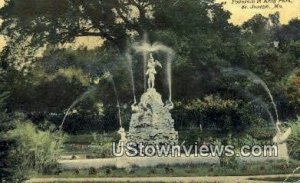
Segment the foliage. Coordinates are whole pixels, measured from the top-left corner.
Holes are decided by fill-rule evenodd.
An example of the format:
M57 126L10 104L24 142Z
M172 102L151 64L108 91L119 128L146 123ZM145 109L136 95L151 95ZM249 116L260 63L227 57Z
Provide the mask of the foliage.
M107 2L105 1L92 1L94 2L59 0L60 1L34 0L21 1L11 0L7 0L4 8L2 8L1 15L5 22L2 27L2 32L9 37L15 37L15 40L27 40L31 37L30 41L32 47L40 46L46 43L56 44L68 42L74 40L76 36L98 36L113 42L118 45L123 43L126 34L126 30L132 30L139 27L135 21L130 21L128 16L125 18L123 22L116 23L118 18L129 11L129 6L143 6L142 2L130 3L132 1L126 2L115 0ZM37 35L32 37L31 38L33 30ZM116 13L111 9L116 8Z
M293 122L291 122L290 126L292 129L292 135L289 137L288 142L289 146L288 147L290 156L296 159L300 159L300 120L298 117L298 120Z
M0 181L3 182L21 182L25 180L26 180L27 176L28 176L26 171L19 167L22 161L18 156L14 153L17 147L17 139L8 138L7 133L11 130L16 129L15 124L10 116L6 113L5 108L6 110L5 100L8 96L8 92L4 92L0 94L0 129L0 145L1 149L0 158Z
M295 110L296 114L300 114L300 69L298 68L289 76L285 84L284 88L289 100L289 103L293 105L291 106L294 106L294 112Z
M211 96L207 96L202 100L196 99L184 105L186 110L194 112L194 116L189 117L194 120L196 119L198 120L195 125L198 127L201 124L202 127L206 129L208 128L213 129L217 131L227 132L231 132L235 131L236 132L243 131L248 125L249 121L245 121L242 116L241 111L241 103L238 101L227 99L223 99L219 96L209 95Z
M75 101L80 100L70 111L63 130L75 134L93 131L114 131L119 127L116 104L119 99L124 128L127 128L131 113L129 106L132 102L131 79L124 53L129 44L139 40L147 32L151 43L158 41L174 49L176 55L172 64L173 97L176 101L172 116L174 117L176 129L211 129L223 135L232 134L243 135L250 134L240 139L248 143L256 143L256 139L268 141L275 132L264 115L269 109L269 105L256 104L260 96L265 96L265 92L257 87L247 91L252 82L240 77L228 77L223 75L222 70L228 67L235 67L251 70L266 82L274 96L280 118L292 119L299 113L299 59L299 19L294 19L284 26L279 23L279 12L268 16L256 15L240 26L229 23L230 13L213 0L204 1L194 0L159 0L155 1L145 0L80 1L68 0L53 1L39 0L6 0L5 6L1 9L0 14L3 20L1 31L9 40L1 55L1 74L5 71L3 88L10 92L7 110L12 112L23 111L38 127L45 119L59 126L67 110ZM104 40L104 45L89 51L83 47L76 50L62 48L57 45L74 41L77 37L94 36ZM132 58L137 97L143 92L143 78L141 56L136 54ZM164 72L157 75L157 90L165 96L167 89ZM113 76L117 93L113 92L112 80L102 80L97 85L93 82L109 70ZM190 143L199 137L198 132L187 134L186 140ZM36 51L45 46L46 50L40 59L35 57ZM251 103L238 94L247 95L247 92L253 94ZM50 136L46 131L38 132L32 137ZM166 59L158 52L154 55L162 62ZM92 88L96 89L83 99L82 95ZM108 143L103 143L103 154L107 154ZM26 122L24 128L35 129ZM33 165L39 169L43 165ZM38 142L31 139L33 144Z
M73 106L66 120L65 131L73 133L77 131L89 131L94 128L94 130L105 130L116 129L114 125L106 125L109 124L117 124L115 103L112 107L112 102L116 102L116 98L110 80L101 79L97 85L91 81L96 78L101 78L106 71L110 71L114 76L114 80L119 94L122 94L126 101L132 98L130 85L125 84L124 80L128 82L128 77L119 77L128 74L126 63L123 59L120 60L117 52L112 49L101 48L91 51L83 49L75 50L68 49L48 48L43 58L38 59L35 63L35 69L30 74L25 76L15 70L8 71L8 88L11 92L9 109L13 111L21 111L28 115L35 124L46 119L59 126L68 108L76 101L76 105ZM110 63L111 59L116 60L114 64ZM121 63L124 66L120 67Z
M299 29L300 25L300 20L298 19L294 19L290 21L289 24L285 25L282 26L282 28L277 30L275 35L281 43L283 47L289 46L288 45L291 40L292 41L299 41L300 39L300 33Z
M144 32L148 32L150 41L159 41L173 48L177 55L173 63L174 98L189 100L205 97L205 95L230 93L230 82L226 84L221 77L220 68L234 66L252 70L265 80L279 99L279 108L283 110L287 101L282 96L282 90L278 83L284 77L297 65L297 39L285 38L285 48L279 43L279 48L275 48L273 44L274 39L281 41L276 33L281 30L293 31L297 24L297 20L293 20L286 26L280 26L278 13L265 17L261 15L256 15L241 26L235 26L228 22L231 13L224 10L223 5L209 1L183 0L176 2L172 0L157 1L139 0L122 1L116 0L107 2L103 1L88 2L60 0L59 7L54 6L55 1L48 2L32 0L24 1L8 0L1 10L1 14L4 20L1 32L12 39L2 56L8 58L6 52L10 52L14 49L14 45L24 43L26 47L25 50L18 48L21 53L48 44L47 48L43 58L36 60L30 64L29 76L25 77L16 72L10 73L12 97L11 110L22 110L54 112L58 113L64 110L91 85L90 80L102 74L105 68L112 68L118 92L125 104L132 100L131 91L129 83L130 79L125 60L121 53L124 49L126 40L134 41L142 36ZM102 47L94 50L89 50L82 48L76 50L55 48L55 44L73 41L77 37L90 35L102 38L107 41ZM101 99L107 99L107 103L111 106L116 97L113 96L111 86L101 83ZM157 81L159 90L165 91L165 81L159 77ZM140 72L135 72L136 83L143 83ZM137 89L138 94L142 91L142 87L138 84ZM137 16L130 16L132 11L138 11ZM189 85L182 85L188 81ZM91 110L89 107L82 110ZM268 23L272 21L272 26ZM88 106L93 106L90 102Z
M7 133L7 138L13 139L17 141L17 147L14 153L18 157L23 161L19 165L20 169L31 171L36 171L42 173L53 173L58 165L56 161L58 156L60 152L60 145L62 142L62 136L60 133L51 131L50 130L44 131L39 130L36 126L29 121L25 119L22 115L18 115L15 119L16 127L15 129L11 130Z
M91 157L111 157L111 141L117 141L117 135L110 132L119 128L116 105L119 100L123 125L127 130L131 114L129 106L132 102L131 80L127 62L124 55L129 44L139 40L147 32L151 43L160 42L172 48L176 53L172 66L173 95L175 108L172 112L176 130L179 130L179 140L191 145L195 142L217 144L229 144L239 147L243 145L270 144L274 133L274 128L269 115L267 120L265 115L270 106L259 99L266 94L257 86L248 91L251 82L241 77L229 77L223 75L222 70L228 67L235 67L251 70L266 82L274 97L281 119L294 119L300 112L300 69L300 19L291 20L287 25L281 25L279 12L268 16L256 15L239 27L229 22L231 12L224 10L223 5L211 0L202 1L196 0L111 0L107 1L97 0L92 1L74 0L6 0L0 11L2 22L0 31L9 40L0 57L0 118L0 145L2 151L0 155L0 181L12 182L23 181L31 170L43 173L52 173L57 166L56 159L60 152L61 134L54 131L61 122L68 108L78 101L70 111L63 129L71 134L64 145L66 153L82 152ZM235 158L221 157L223 167L208 167L198 166L189 168L171 168L167 175L225 175L272 173L282 173L282 169L288 173L292 167L285 169L283 163L271 163L267 165L254 165L239 167ZM82 47L76 50L62 48L61 45L86 36L92 36L104 40L104 45L91 50ZM102 176L136 176L161 175L168 166L154 171L141 168L130 174L122 170L114 170L107 173L91 168L90 173ZM291 123L293 133L288 142L291 156L299 159L300 136L299 121ZM133 58L133 73L136 85L137 97L143 92L143 78L141 56L136 54ZM157 76L157 90L165 97L167 89L164 73L159 72ZM108 69L113 76L117 92L113 93L112 80L101 80L97 85L94 81L99 79ZM165 59L160 53L154 54L163 63ZM37 58L35 54L45 48L44 54ZM249 93L253 101L247 102L244 97ZM88 132L102 132L99 134L77 135ZM12 114L19 111L23 112L26 116ZM78 172L76 176L89 176Z

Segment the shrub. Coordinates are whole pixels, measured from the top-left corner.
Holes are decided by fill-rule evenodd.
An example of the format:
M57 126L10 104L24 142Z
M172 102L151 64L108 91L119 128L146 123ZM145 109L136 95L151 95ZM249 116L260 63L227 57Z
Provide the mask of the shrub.
M112 173L112 169L108 168L105 169L105 174L108 175Z
M34 124L27 120L25 120L24 116L19 114L15 119L16 128L8 132L7 136L11 139L15 139L18 145L15 153L18 157L22 159L22 163L20 166L27 170L33 170L42 173L54 173L57 168L57 158L60 152L60 145L62 142L62 136L58 132L44 131L39 130Z
M80 172L79 169L75 169L74 173L77 175L79 175Z
M150 169L148 173L149 174L155 174L156 173L155 169Z
M300 112L300 99L299 101L300 95L300 69L296 69L287 79L285 82L284 87L285 93L287 94L289 102L293 107L294 111L299 114Z
M289 153L291 157L296 159L300 159L300 118L298 118L298 120L294 122L290 125L292 129L292 133L289 139L288 140L288 145Z
M165 172L166 174L170 174L174 172L173 168L172 168L168 166L165 167Z
M228 118L232 112L233 111L237 109L238 105L239 104L235 101L231 100L225 100L219 97L219 96L209 95L211 96L207 96L202 100L196 99L198 100L194 100L187 104L185 108L194 111L200 115L202 120L204 124L204 126L211 128L220 127L218 128L226 127L222 129L227 129L228 125L229 125L227 119L229 120ZM225 126L227 123L227 127Z
M97 174L97 169L93 167L90 167L89 169L89 173L90 175L94 175Z
M210 95L201 100L199 99L192 100L185 104L179 103L184 106L182 110L181 115L185 115L185 118L189 120L188 123L193 125L197 127L201 124L203 128L211 129L218 133L225 133L225 134L234 132L235 134L238 132L244 132L249 127L253 124L258 125L264 124L260 117L256 115L249 112L249 106L240 100L225 99L217 95Z
M251 136L247 134L242 137L236 138L232 138L231 141L230 145L233 145L235 147L240 148L245 145L249 145L251 146L258 145L261 143L255 138L254 138Z

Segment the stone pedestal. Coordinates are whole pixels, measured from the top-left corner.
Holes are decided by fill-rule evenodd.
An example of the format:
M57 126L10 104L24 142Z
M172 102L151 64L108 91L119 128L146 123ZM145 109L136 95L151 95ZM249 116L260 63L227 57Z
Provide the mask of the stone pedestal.
M141 102L137 105L133 105L132 108L133 113L131 117L130 126L127 135L128 142L141 143L155 145L161 145L165 144L172 145L178 145L178 132L174 128L174 120L172 119L170 111L173 107L172 103L165 104L162 102L161 95L153 88L149 88L141 97Z

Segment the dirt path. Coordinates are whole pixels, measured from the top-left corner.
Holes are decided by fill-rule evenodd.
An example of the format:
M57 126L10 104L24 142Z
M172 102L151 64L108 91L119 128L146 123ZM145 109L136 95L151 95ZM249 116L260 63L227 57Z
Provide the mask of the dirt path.
M26 182L31 183L43 183L64 182L75 183L104 182L156 182L177 183L183 183L187 182L200 183L272 183L269 181L257 181L249 180L249 178L267 178L286 177L289 175L263 175L259 176L230 176L208 177L137 177L131 178L133 177L111 178L34 178ZM300 176L300 174L298 174L294 176Z

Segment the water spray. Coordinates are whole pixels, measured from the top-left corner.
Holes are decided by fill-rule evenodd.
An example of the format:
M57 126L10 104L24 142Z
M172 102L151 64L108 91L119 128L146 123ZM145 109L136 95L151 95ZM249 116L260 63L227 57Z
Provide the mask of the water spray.
M274 123L274 124L277 129L277 125L280 124L279 119L277 108L276 104L275 103L272 95L268 87L264 81L256 75L250 71L241 69L239 68L229 68L221 70L224 72L229 72L231 73L240 75L245 76L249 79L248 80L252 81L253 83L261 85L267 93L270 99L274 109L276 117L276 123Z
M135 85L134 81L134 77L132 65L132 56L128 53L126 53L126 58L128 62L129 66L129 69L131 77L132 88L133 96L134 104L137 102L136 99Z
M71 109L73 108L81 101L91 93L95 91L98 88L95 86L90 87L86 92L85 92L80 96L70 105L65 114L61 124L59 127L60 132L62 130L66 119L69 114ZM100 84L98 83L102 80L105 80L109 78L110 77L110 73L109 72L105 72L102 76L102 77L97 78L94 82L94 84Z
M118 115L120 127L122 127L121 113L119 100L118 98L118 94L117 92L115 83L113 77L109 71L106 71L106 74L105 74L111 83L113 87L114 93L116 98L117 106L116 106L118 110Z
M65 114L61 124L59 127L60 132L61 131L65 122L66 119L71 109L74 107L82 100L91 93L95 91L97 89L95 88L97 87L93 86L85 92L70 105Z
M276 116L276 124L274 121L273 123L275 127L277 133L276 134L273 138L273 142L277 143L281 143L287 140L288 138L291 134L291 128L289 128L283 133L279 127L282 123L279 120L277 108L272 95L268 87L264 81L253 73L251 71L245 70L238 68L228 68L221 71L226 72L228 72L244 76L246 76L248 80L252 81L253 83L261 85L268 94L273 106Z
M169 92L169 100L171 103L172 99L172 62L174 58L175 54L174 50L158 42L155 42L152 46L152 50L150 50L154 52L158 52L160 51L166 53L166 57L167 61L166 66L167 79Z
M174 50L158 42L156 42L152 45L146 41L148 40L144 38L145 39L141 42L137 43L133 45L134 50L138 53L142 53L143 54L144 70L144 80L146 84L146 77L145 73L147 61L147 57L146 59L147 54L157 52L162 52L166 54L166 60L167 58L166 65L166 69L168 86L169 94L169 100L171 103L172 97L172 61L174 58L175 54ZM146 53L146 57L145 55Z

